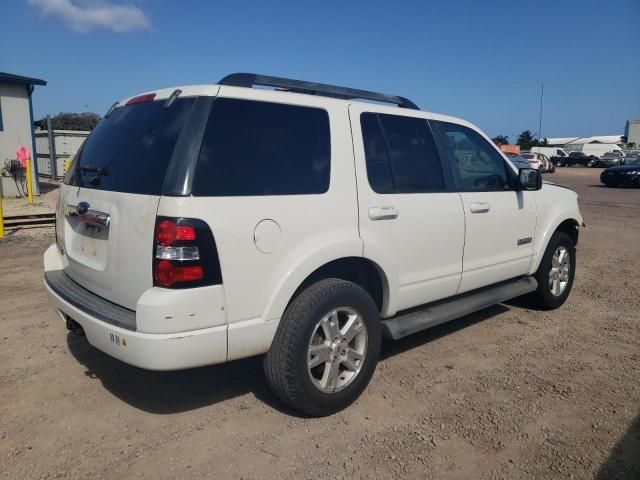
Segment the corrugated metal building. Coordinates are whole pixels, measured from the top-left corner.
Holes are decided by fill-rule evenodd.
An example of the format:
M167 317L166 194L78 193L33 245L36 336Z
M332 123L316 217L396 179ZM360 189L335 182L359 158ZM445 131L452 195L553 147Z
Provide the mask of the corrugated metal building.
M35 139L33 133L33 120L32 95L35 85L47 85L44 80L7 73L0 72L0 168L4 168L6 161L16 159L16 150L22 146L28 148L32 153L32 163L35 156ZM14 180L10 177L0 177L0 193L4 196L15 196L17 192ZM37 171L34 166L33 171L34 186L37 194Z
M627 143L631 143L635 144L635 148L640 148L640 119L631 119L627 121L625 128L625 135Z
M53 135L55 158L55 162L57 174L54 178L52 175L52 167L50 158L49 139L49 132L45 130L35 132L38 169L40 175L51 178L58 179L63 178L65 173L64 166L66 160L71 160L90 132L86 131L64 130L53 130Z

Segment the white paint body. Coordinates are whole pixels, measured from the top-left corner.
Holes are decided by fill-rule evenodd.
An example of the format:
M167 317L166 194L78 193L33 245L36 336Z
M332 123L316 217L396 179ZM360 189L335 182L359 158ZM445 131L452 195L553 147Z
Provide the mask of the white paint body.
M87 200L94 209L110 212L112 220L108 237L91 245L98 251L84 252L82 243L65 224L65 253L53 244L44 255L45 271L64 269L73 280L99 296L136 312L136 332L117 328L88 315L48 289L56 308L82 325L91 344L110 355L131 364L153 370L171 370L211 364L265 353L269 348L282 315L296 290L313 271L332 261L347 257L363 257L375 263L383 279L383 319L403 310L522 275L534 273L551 235L562 221L570 219L582 225L575 192L558 186L546 185L538 192L454 192L381 195L374 192L368 184L359 118L361 112L381 112L458 123L480 132L474 125L459 119L425 112L287 92L224 86L180 87L185 95L204 95L266 101L325 108L329 115L331 139L331 174L329 190L324 194L247 197L158 197L118 193L61 186L58 208ZM153 287L151 268L154 224L156 215L202 219L212 228L218 250L224 285L177 290ZM393 207L399 215L393 220L378 221L370 219L370 208ZM487 213L471 212L478 201L489 206ZM156 91L156 99L168 98L174 88ZM126 347L109 341L113 333L126 340ZM531 237L531 243L517 247L518 239ZM510 169L518 170L500 153Z

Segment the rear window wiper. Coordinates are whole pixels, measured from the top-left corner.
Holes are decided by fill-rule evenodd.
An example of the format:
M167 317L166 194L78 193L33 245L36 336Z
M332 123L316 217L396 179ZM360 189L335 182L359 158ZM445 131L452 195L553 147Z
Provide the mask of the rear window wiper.
M108 175L108 173L106 169L101 167L91 165L87 165L85 166L81 166L79 167L82 172L88 172L95 173L97 177Z

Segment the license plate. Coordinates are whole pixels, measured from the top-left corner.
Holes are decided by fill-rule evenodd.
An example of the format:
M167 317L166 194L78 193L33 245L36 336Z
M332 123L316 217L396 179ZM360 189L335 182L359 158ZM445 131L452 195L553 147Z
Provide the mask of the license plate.
M126 339L118 334L117 333L109 332L109 338L111 342L119 346L125 347L127 344Z

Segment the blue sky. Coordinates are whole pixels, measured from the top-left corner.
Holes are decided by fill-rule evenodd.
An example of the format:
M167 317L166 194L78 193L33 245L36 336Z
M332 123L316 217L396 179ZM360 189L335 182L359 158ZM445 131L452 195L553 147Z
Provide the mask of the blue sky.
M64 111L94 111L102 115L115 100L141 91L183 84L214 83L228 73L240 71L257 72L405 95L426 110L459 116L474 122L491 135L506 134L513 140L524 128L537 132L540 85L544 81L545 89L542 137L623 133L626 119L640 116L640 0L583 1L385 1L283 1L270 3L265 1L57 0L4 0L0 17L0 70L47 79L47 87L37 87L34 102L35 116Z

